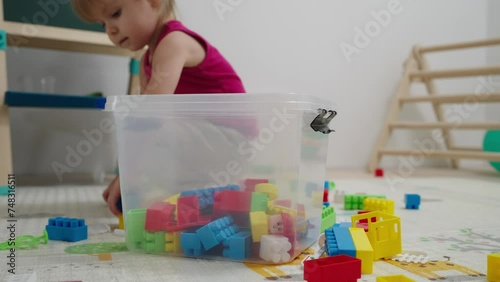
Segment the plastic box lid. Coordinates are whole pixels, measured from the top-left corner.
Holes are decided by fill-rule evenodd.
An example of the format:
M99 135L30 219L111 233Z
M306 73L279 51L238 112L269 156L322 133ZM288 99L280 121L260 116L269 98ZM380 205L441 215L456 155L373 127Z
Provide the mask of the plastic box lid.
M108 97L105 107L105 111L119 111L125 108L130 111L143 114L152 113L152 114L173 112L208 113L214 114L221 113L226 115L231 113L238 114L272 113L271 110L276 107L281 111L285 105L287 111L316 111L320 108L332 110L334 106L330 101L309 95L288 93L270 94L236 94L192 94L174 95L170 94L152 95L134 95L114 96Z

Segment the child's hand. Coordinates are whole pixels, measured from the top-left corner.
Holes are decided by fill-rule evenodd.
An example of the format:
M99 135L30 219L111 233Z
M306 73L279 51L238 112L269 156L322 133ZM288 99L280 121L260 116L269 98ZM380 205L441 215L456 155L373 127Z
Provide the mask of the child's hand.
M120 195L121 197L120 183L119 176L116 176L111 182L103 193L103 198L105 202L107 202L109 208L110 208L111 212L117 216L121 215L122 214L118 207L118 201L121 200ZM121 207L121 202L120 205Z

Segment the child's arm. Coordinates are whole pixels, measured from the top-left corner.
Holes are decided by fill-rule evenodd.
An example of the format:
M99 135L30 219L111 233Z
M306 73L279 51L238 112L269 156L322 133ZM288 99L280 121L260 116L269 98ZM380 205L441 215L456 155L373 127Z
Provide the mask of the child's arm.
M146 94L170 94L175 92L183 67L192 67L197 65L202 62L205 56L205 51L199 42L190 36L182 32L172 32L162 40L157 46L152 59L152 73L149 82L144 82L145 87L142 92ZM148 59L143 57L143 60Z

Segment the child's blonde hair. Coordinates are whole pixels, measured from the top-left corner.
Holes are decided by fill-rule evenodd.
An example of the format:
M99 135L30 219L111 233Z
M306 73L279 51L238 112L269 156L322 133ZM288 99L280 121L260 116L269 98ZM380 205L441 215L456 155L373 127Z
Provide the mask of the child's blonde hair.
M96 21L95 15L96 7L101 6L99 5L104 5L105 0L71 0L73 8L77 15L81 17L84 20L90 22ZM156 0L160 2L160 15L164 17L173 16L175 19L175 0ZM147 1L153 1L149 0Z

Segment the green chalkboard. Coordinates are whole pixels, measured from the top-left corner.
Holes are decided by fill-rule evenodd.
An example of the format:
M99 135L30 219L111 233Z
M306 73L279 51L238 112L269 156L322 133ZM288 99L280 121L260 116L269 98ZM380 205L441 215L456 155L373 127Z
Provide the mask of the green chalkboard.
M71 1L67 0L2 0L4 8L4 17L5 21L9 21L35 24L67 28L103 32L103 28L97 24L89 24L79 19L74 13L71 6Z

